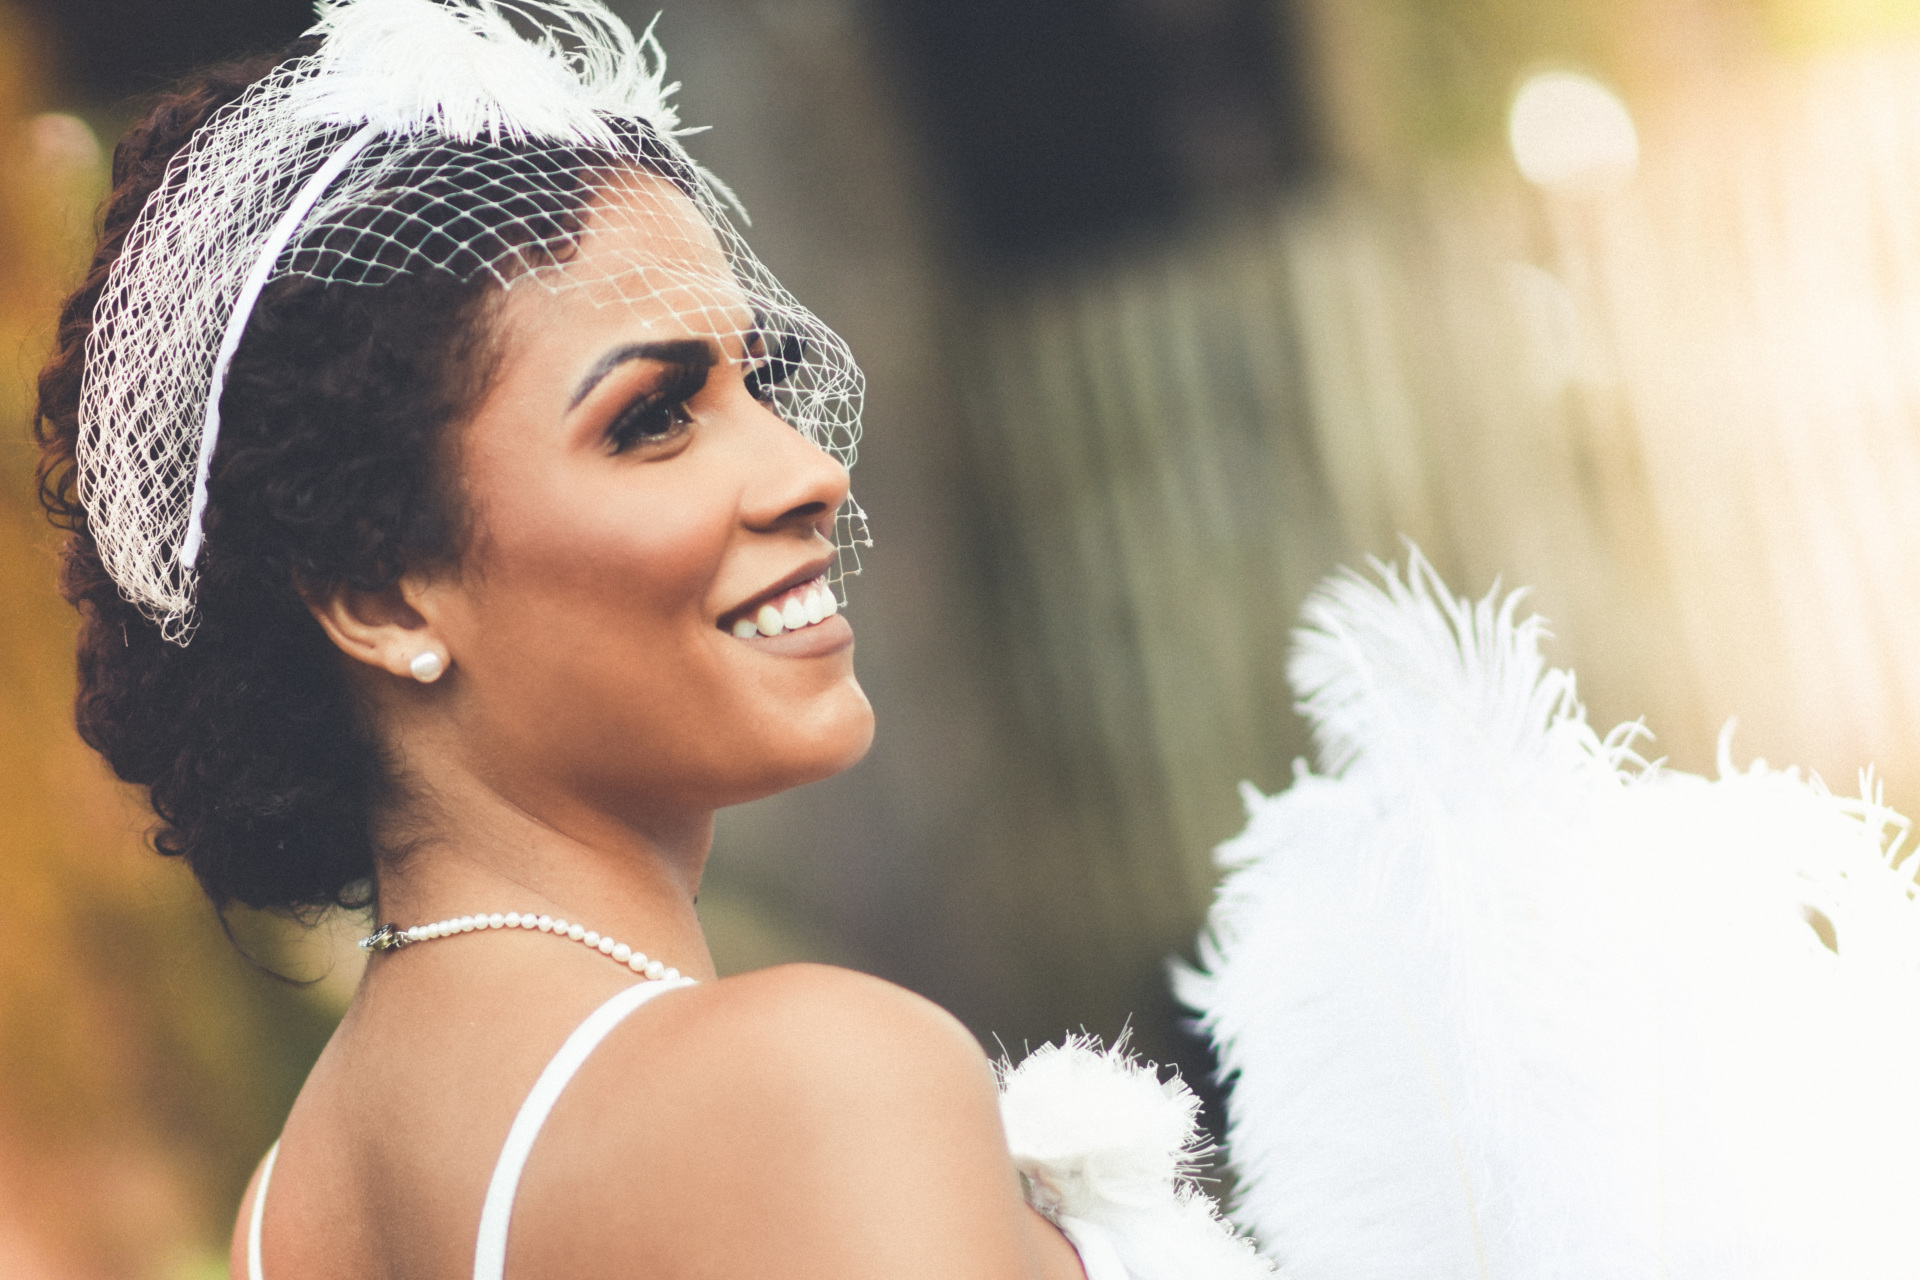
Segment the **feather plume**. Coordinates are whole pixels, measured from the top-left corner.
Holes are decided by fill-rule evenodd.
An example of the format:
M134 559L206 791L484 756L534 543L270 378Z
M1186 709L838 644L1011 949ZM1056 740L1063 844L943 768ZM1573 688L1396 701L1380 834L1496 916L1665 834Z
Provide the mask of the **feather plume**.
M605 116L644 118L663 138L676 132L678 121L667 100L677 87L664 83L664 57L651 29L638 39L598 0L544 0L539 4L501 0L320 0L317 23L307 34L324 38L311 75L294 90L301 119L352 125L370 123L391 134L438 133L456 141L533 139L591 144L611 142ZM531 31L531 39L515 28L516 17Z
M1074 1037L1031 1053L1018 1067L998 1063L1003 1120L1013 1158L1027 1185L1029 1201L1075 1239L1092 1280L1106 1280L1096 1259L1110 1257L1127 1273L1116 1280L1253 1280L1271 1273L1244 1238L1237 1237L1193 1178L1199 1162L1210 1152L1198 1124L1199 1101L1178 1077L1162 1082L1153 1065L1133 1059L1122 1042L1104 1050L1091 1037Z
M1601 738L1586 722L1571 674L1545 668L1538 619L1516 620L1518 595L1456 600L1415 551L1405 576L1378 564L1379 586L1350 573L1326 583L1308 604L1289 673L1312 726L1322 773L1298 765L1293 786L1272 798L1246 788L1249 826L1216 855L1227 872L1201 945L1201 969L1175 975L1234 1077L1229 1143L1240 1180L1238 1215L1293 1280L1534 1280L1767 1280L1814 1276L1866 1280L1920 1275L1907 1202L1920 1175L1920 1128L1905 1075L1920 1058L1920 928L1912 876L1897 868L1905 824L1864 777L1861 799L1843 800L1793 771L1735 767L1725 737L1715 781L1641 762L1634 723Z

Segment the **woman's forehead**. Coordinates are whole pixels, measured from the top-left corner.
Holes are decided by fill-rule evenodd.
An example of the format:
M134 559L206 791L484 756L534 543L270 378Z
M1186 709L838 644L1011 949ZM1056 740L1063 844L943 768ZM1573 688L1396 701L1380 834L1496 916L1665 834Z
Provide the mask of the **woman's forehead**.
M509 286L508 310L536 310L551 319L554 305L565 311L610 311L594 327L636 329L658 337L709 337L731 346L755 328L755 312L715 229L701 214L694 201L670 181L650 173L623 168L610 176L591 207L576 250L566 261L535 269Z

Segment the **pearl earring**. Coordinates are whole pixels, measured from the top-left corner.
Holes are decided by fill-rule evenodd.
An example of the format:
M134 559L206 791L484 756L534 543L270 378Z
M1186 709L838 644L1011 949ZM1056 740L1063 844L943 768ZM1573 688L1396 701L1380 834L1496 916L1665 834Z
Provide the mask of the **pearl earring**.
M445 660L436 651L428 650L415 655L408 664L410 673L420 683L431 683L438 679L445 671Z

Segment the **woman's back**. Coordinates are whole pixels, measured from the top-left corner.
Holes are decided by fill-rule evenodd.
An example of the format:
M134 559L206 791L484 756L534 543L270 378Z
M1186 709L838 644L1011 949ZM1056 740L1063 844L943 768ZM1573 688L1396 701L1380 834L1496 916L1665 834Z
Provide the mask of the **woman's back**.
M512 1210L506 1276L557 1274L1004 1277L1080 1275L1070 1245L1024 1204L1000 1132L993 1078L971 1037L938 1008L876 979L815 966L791 966L666 992L623 1019L577 1070L533 1144ZM433 970L371 975L290 1116L277 1156L260 1233L263 1277L471 1277L482 1202L515 1114L552 1055L581 1019L632 982L586 951L537 963L529 952L546 939L493 937L486 943L521 942L484 958L444 951ZM235 1229L234 1275L246 1275L251 1193ZM397 959L427 962L428 948Z

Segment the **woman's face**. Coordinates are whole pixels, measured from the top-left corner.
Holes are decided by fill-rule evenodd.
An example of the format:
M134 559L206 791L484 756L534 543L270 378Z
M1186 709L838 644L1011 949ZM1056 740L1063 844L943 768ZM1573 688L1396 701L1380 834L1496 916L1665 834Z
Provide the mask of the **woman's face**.
M482 405L460 439L459 464L475 532L456 578L434 585L436 624L453 662L446 694L466 763L511 801L552 822L574 808L634 825L740 802L834 774L860 759L872 739L872 711L853 674L853 630L840 615L805 623L826 601L834 519L849 490L845 468L772 412L754 375L761 352L753 319L712 234L688 201L667 183L645 177L629 197L638 216L606 220L567 269L584 283L552 291L524 279L506 295L499 318L500 364ZM802 625L771 636L741 625L769 606Z

